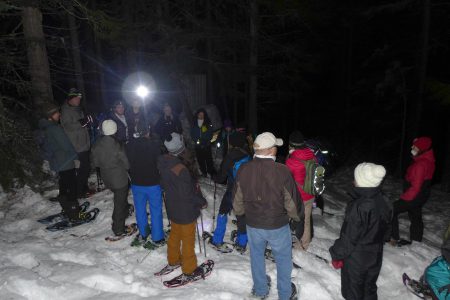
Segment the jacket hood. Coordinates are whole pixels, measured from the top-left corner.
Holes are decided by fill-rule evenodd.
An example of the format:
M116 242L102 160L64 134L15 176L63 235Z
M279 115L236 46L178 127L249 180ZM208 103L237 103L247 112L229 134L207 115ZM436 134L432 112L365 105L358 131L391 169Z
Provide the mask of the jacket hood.
M417 156L413 157L414 161L428 160L428 161L433 163L434 165L435 159L434 153L432 149L429 150Z
M313 151L308 148L304 148L302 149L298 149L291 153L290 156L296 159L303 160L309 160L314 158L315 157Z
M379 187L353 187L352 192L351 190L350 195L353 197L351 198L357 199L361 197L372 197L377 194L381 193L381 188Z
M178 158L174 156L167 154L165 154L158 157L158 162L157 160L158 168L161 170L168 170L179 163L181 163L181 160Z
M38 123L39 128L43 130L51 126L53 126L57 125L56 123L46 119L40 119Z

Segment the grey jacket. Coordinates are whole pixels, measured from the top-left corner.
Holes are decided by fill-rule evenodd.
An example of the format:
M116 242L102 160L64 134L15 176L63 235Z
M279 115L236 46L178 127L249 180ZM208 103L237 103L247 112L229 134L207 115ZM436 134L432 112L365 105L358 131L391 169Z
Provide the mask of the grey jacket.
M61 107L61 124L64 130L71 142L75 149L78 153L90 150L90 139L88 129L82 127L79 121L80 119L84 118L84 114L80 106L76 107L74 106L70 106L66 101Z
M92 148L91 155L91 160L93 168L99 167L103 181L106 187L112 190L122 188L128 185L128 175L129 163L123 145L114 138L110 136L102 136L97 141Z

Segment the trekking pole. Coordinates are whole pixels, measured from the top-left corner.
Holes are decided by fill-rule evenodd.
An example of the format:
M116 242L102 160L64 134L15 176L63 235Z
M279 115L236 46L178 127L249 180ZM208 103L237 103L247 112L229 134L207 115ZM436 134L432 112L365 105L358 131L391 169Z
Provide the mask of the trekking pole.
M196 229L197 233L198 241L200 252L201 254L202 252L201 243L200 239L200 235L198 225L198 218L196 222L197 227Z
M204 226L202 214L202 211L200 211L201 224L202 230L202 234L204 231ZM206 243L204 238L203 241L203 245L205 258L207 257L206 250Z
M214 232L215 228L215 217L216 211L215 213L216 205L216 192L217 186L215 181L214 183L214 193L213 210L213 227L212 232Z

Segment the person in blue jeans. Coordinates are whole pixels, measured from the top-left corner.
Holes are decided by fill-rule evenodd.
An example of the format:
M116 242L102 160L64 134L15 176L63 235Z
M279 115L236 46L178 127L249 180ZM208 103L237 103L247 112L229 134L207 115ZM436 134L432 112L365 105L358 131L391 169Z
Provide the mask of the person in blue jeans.
M139 230L139 234L132 243L134 247L142 244L147 248L149 247L154 248L165 244L165 238L163 229L162 200L162 193L160 185L160 178L156 163L158 157L161 153L161 143L159 139L150 137L148 128L143 126L135 136L131 138L127 146L127 154L130 165L130 171L131 187L135 208L136 219ZM149 224L147 210L147 202L150 210L151 227ZM151 240L147 239L151 234Z
M280 300L297 299L297 287L291 282L292 264L292 240L289 225L289 218L301 223L304 217L304 208L294 180L289 170L285 165L275 162L277 150L276 146L283 146L283 140L276 138L271 132L266 132L257 136L253 145L255 152L254 159L240 167L237 173L233 199L233 208L236 216L246 216L248 243L250 250L252 276L254 284L252 291L253 295L262 299L268 297L270 286L270 281L266 273L264 253L267 245L271 247L277 267L277 282L278 296ZM296 232L297 236L301 236L304 232Z

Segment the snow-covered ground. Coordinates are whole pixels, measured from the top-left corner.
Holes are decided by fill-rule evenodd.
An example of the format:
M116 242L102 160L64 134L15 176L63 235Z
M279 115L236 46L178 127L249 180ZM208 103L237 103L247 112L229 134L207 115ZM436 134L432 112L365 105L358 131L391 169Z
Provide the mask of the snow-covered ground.
M173 289L165 288L161 282L179 274L175 272L162 278L156 278L152 274L166 264L166 247L150 252L143 248L130 247L131 237L115 243L106 242L104 238L111 234L112 193L107 190L90 197L91 207L99 207L101 212L93 223L77 227L65 232L49 232L36 219L60 211L60 206L47 200L57 193L56 189L41 195L26 187L7 194L0 191L0 299L145 299L244 299L248 297L252 284L249 256L236 253L220 254L207 246L207 257L215 261L215 269L207 279L184 287ZM379 299L416 299L402 286L401 275L406 272L413 278L418 278L429 263L440 254L439 247L442 235L448 224L450 213L450 195L434 190L431 198L424 208L425 236L424 242L401 248L385 246L382 271L378 281ZM339 234L347 199L345 191L352 181L350 170L341 170L328 183L325 198L326 211L335 215L320 215L319 209L314 210L315 237L308 251L330 260L328 249ZM342 299L340 292L340 272L312 254L294 250L294 261L303 268L293 270L293 280L300 289L300 299ZM210 230L212 226L214 186L206 179L200 183L210 206L203 212L204 230ZM393 201L400 195L400 182L389 180L384 185L385 191ZM273 283L277 280L275 265L269 261L266 266ZM402 233L405 238L409 223L405 214L400 219ZM224 192L224 186L217 185L216 210ZM275 284L270 293L270 299L277 299ZM204 253L200 255L197 243L196 249L199 262L205 260ZM235 228L230 219L226 236ZM134 215L127 222L134 222ZM130 193L129 202L133 199Z

